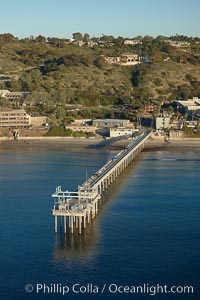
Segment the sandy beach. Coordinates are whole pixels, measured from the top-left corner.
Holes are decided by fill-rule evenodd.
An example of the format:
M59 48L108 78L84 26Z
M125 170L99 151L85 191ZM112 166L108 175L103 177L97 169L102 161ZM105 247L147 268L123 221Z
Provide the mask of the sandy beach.
M130 139L123 139L115 141L108 139L106 140L98 138L99 139L80 139L68 138L56 137L46 138L32 139L21 139L17 141L11 140L0 140L0 149L27 149L31 149L33 150L42 148L46 150L56 149L64 149L70 151L83 151L94 150L99 151L116 150L124 148L128 144L130 143ZM200 139L183 139L171 140L167 142L163 139L150 139L146 142L144 151L162 150L179 149L193 149L200 150Z
M175 139L168 141L163 140L159 139L149 139L145 146L145 151L156 149L154 150L162 150L167 149L165 150L176 149L193 149L200 150L200 139Z

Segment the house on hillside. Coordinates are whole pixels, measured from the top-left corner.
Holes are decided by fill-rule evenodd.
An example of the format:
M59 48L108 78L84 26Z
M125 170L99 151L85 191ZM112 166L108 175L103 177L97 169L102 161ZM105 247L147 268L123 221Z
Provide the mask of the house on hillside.
M135 65L140 63L139 58L140 57L136 54L132 53L122 53L120 59L121 65L124 66L128 66Z
M120 64L120 57L112 57L114 56L110 57L106 56L108 57L104 57L106 62L109 64L113 64L118 65Z
M124 45L133 45L142 44L142 41L141 40L133 39L128 39L124 40Z
M10 99L12 99L24 97L29 95L29 92L11 92L8 90L0 90L0 97Z
M169 40L169 44L174 47L180 48L181 47L189 47L190 45L190 43L186 41L175 41Z

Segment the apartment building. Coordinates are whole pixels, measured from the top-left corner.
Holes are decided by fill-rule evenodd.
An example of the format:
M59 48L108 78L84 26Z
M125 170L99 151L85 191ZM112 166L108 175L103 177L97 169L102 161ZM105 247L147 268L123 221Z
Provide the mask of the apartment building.
M0 128L25 128L29 126L30 124L30 116L26 113L24 109L17 109L5 108L1 108L0 111Z

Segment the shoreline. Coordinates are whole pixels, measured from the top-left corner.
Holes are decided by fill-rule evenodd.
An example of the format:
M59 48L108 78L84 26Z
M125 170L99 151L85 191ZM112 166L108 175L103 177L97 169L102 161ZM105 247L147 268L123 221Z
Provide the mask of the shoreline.
M184 139L172 139L168 141L163 140L159 139L149 139L145 146L145 149L150 149L159 148L163 150L164 149L177 148L181 149L179 148L200 148L200 139L191 139L188 138Z
M11 148L19 149L32 148L43 148L48 149L63 148L66 150L94 150L101 150L105 151L109 150L113 150L117 151L123 148L130 143L130 139L125 139L114 141L109 139L97 138L90 139L80 138L79 139L62 137L42 137L28 138L30 137L23 138L23 137L18 140L8 139L2 140L0 137L0 149ZM150 138L147 142L143 151L159 151L174 149L194 149L200 148L200 139L174 139L167 142L163 139L156 139Z

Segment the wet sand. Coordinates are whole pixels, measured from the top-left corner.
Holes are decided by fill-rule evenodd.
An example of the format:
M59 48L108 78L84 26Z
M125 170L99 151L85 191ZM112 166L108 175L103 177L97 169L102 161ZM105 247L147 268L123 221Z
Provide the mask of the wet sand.
M145 146L145 149L161 149L161 150L165 149L178 148L176 149L185 148L190 149L188 148L194 149L192 148L200 149L200 139L176 139L168 141L162 140L153 139L149 139Z
M14 149L18 151L23 150L49 150L53 150L78 151L101 151L105 152L109 150L116 150L124 148L126 145L130 143L130 140L125 139L112 143L114 142L110 140L98 139L67 139L63 138L49 139L43 138L45 139L34 139L18 140L16 141L12 140L8 140L0 141L0 150L10 149Z
M0 151L5 149L25 150L35 150L40 149L49 150L53 150L58 149L68 151L87 151L91 150L96 151L120 150L130 143L131 139L125 139L116 141L100 139L67 139L63 138L49 139L44 138L42 139L38 139L28 140L30 139L16 141L10 140L0 141ZM149 139L145 145L144 151L154 151L176 149L193 149L200 150L200 139L189 139L171 140L168 142L164 141L164 139Z

